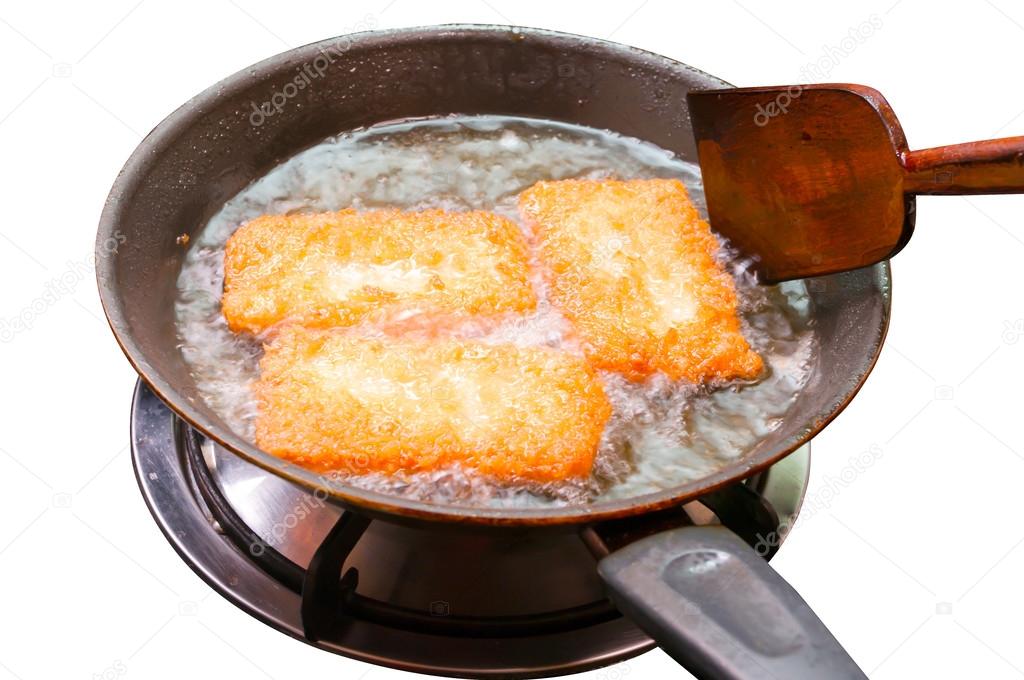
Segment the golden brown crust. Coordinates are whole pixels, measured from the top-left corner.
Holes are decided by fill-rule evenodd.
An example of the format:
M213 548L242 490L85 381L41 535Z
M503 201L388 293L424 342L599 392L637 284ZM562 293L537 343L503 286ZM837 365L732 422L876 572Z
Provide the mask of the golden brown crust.
M684 185L677 180L574 180L538 182L520 196L520 212L536 234L554 301L574 324L587 346L588 355L596 367L623 373L632 380L640 380L658 371L672 378L700 382L716 379L753 378L763 370L762 358L751 349L741 332L734 282L715 259L719 243L688 198Z
M612 411L598 377L583 358L549 348L496 345L453 339L418 340L355 337L347 332L284 327L266 349L255 390L260 408L255 431L258 446L270 453L321 472L384 473L431 471L458 464L499 480L545 482L584 477L590 473L603 428Z
M514 222L489 212L402 211L392 210L357 211L350 209L332 213L261 216L240 227L228 241L225 250L225 286L221 307L231 330L258 333L284 322L322 328L353 325L362 321L388 321L418 312L439 317L486 316L534 309L537 300L528 280L528 254L522 233Z

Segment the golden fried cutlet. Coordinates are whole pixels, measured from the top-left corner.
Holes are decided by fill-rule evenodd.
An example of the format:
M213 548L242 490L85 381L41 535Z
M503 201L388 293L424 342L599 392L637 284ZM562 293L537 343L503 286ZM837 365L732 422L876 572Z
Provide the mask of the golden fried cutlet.
M673 379L703 382L714 379L751 378L762 372L762 361L741 334L734 282L715 259L719 243L690 201L683 183L676 180L655 179L626 181L602 180L541 181L520 195L520 212L537 237L553 300L574 324L595 367L621 372L636 381L661 371Z
M288 325L267 345L255 391L259 405L255 442L267 452L320 472L381 473L429 471L459 464L499 480L555 481L589 475L602 432L611 410L599 380L584 358L548 348L495 345L456 339L421 340L356 337L342 330L313 330Z
M284 321L316 327L348 326L365 320L384 321L424 312L440 316L491 315L534 309L537 300L528 280L528 256L522 233L514 222L489 212L402 211L392 210L356 211L351 209L333 213L262 216L244 224L226 243L223 313L231 330L257 333Z

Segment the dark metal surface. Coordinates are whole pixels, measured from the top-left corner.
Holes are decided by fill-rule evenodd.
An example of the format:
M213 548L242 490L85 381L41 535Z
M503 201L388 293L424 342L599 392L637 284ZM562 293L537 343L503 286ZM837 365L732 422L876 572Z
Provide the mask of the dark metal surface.
M161 531L185 562L211 587L241 609L282 632L327 651L384 666L451 677L529 678L566 674L614 663L652 649L653 642L622 616L576 629L544 634L473 640L457 635L441 635L357 619L344 628L331 629L332 638L310 642L302 626L301 595L262 569L262 553L254 554L227 537L196 488L186 453L178 443L174 414L140 380L134 396L132 415L132 458L141 492ZM539 608L556 610L606 600L592 557L576 535L539 532L438 532L373 521L347 561L361 572L359 588L368 596L439 617L463 614L498 617L526 615ZM264 475L270 487L288 483L256 468L246 484L231 488L231 498L249 503L265 512L267 496L253 481ZM283 547L284 541L321 542L324 536L313 533L320 517L311 515L284 537L265 529L260 537L263 544Z
M658 534L632 544L602 560L598 567L618 608L654 638L664 650L699 678L719 680L759 680L763 678L784 678L788 680L863 680L867 678L797 592L743 541L724 527L688 527Z
M768 503L762 494L746 485L733 485L717 491L712 492L701 497L701 502L717 515L722 523L752 547L764 546L765 554L760 556L768 559L772 558L780 545L776 542L767 542L768 535L762 527L779 527L779 519L774 508Z
M457 613L440 616L429 610L397 605L358 593L358 569L345 569L346 562L370 523L364 518L326 503L322 496L310 496L301 490L226 452L204 454L200 435L176 418L177 442L198 493L222 535L270 577L302 597L301 622L305 638L312 642L337 636L353 619L421 633L479 638L534 636L538 634L575 630L618 618L619 614L606 599L560 609L513 616L464 616ZM249 526L226 496L239 486L244 487L243 508L256 522L263 534ZM270 540L296 558L295 562L268 542ZM761 531L766 536L778 529L778 523Z
M194 235L226 199L288 157L339 131L395 119L456 113L492 113L539 117L604 128L653 142L687 160L697 160L684 98L689 90L728 86L723 81L666 58L614 43L540 30L477 26L446 26L365 33L302 47L271 58L225 80L194 98L160 124L138 147L115 182L102 215L97 238L97 276L101 299L114 334L137 371L172 409L210 438L255 464L308 488L324 488L337 502L375 516L482 525L572 525L639 514L676 505L754 474L795 450L829 422L853 397L877 359L889 317L890 283L887 264L810 281L818 348L811 382L795 401L785 422L742 459L705 478L668 490L636 498L554 509L474 509L407 500L333 483L326 487L320 476L266 454L231 431L201 398L180 353L174 322L175 283L186 248L182 234ZM280 93L298 70L327 51L334 57L322 76L270 115L253 121L254 110ZM122 242L115 252L108 251L110 242Z
M350 612L350 603L358 584L358 570L353 567L345 569L345 562L368 527L370 520L354 512L344 512L318 548L307 568L302 590L301 618L306 639L312 642L330 638L337 627L347 625Z
M564 674L619 661L652 648L651 640L609 606L595 568L595 558L576 534L530 530L494 532L475 528L441 531L442 525L417 528L372 521L342 561L359 572L358 596L352 590L338 608L320 613L331 624L321 629L314 646L354 658L408 670L466 677L530 677ZM343 512L338 507L219 448L202 444L190 448L187 428L140 380L132 405L132 453L140 488L160 528L185 561L213 588L245 611L285 633L308 642L301 612L301 594L308 567ZM792 525L806 487L809 461L806 447L749 481L786 526ZM599 527L601 538L618 547L664 526L658 516L623 519ZM687 507L686 524L715 521L695 503ZM273 553L288 566L283 572L267 557Z

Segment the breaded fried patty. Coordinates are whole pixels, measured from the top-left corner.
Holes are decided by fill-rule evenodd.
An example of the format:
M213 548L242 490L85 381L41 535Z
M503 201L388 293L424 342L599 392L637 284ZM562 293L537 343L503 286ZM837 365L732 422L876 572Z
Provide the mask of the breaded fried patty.
M597 377L584 358L548 348L493 345L454 339L419 340L354 337L344 331L312 330L288 326L267 346L255 390L259 406L255 441L263 450L320 472L381 473L432 471L458 463L495 479L546 482L589 475L602 431L611 409Z
M640 380L658 371L674 379L702 382L714 379L751 378L762 372L762 361L741 334L734 283L715 259L719 243L690 201L683 183L676 180L655 179L626 181L600 180L541 181L520 195L520 212L536 233L554 301L574 324L595 367L621 372L633 380Z
M258 333L285 320L313 327L349 326L364 320L384 321L423 312L438 315L491 315L534 309L537 300L529 284L526 246L519 227L509 220L485 211L466 212L377 210L360 212L351 209L333 213L262 216L244 224L227 242L225 254L225 285L221 307L231 330Z

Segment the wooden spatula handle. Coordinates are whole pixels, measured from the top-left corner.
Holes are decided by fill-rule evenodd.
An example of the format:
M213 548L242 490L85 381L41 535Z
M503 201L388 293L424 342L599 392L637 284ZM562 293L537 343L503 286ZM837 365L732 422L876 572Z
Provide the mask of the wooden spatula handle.
M904 187L905 193L943 195L1024 193L1024 137L1007 138L975 142L904 152L901 159L906 172Z

